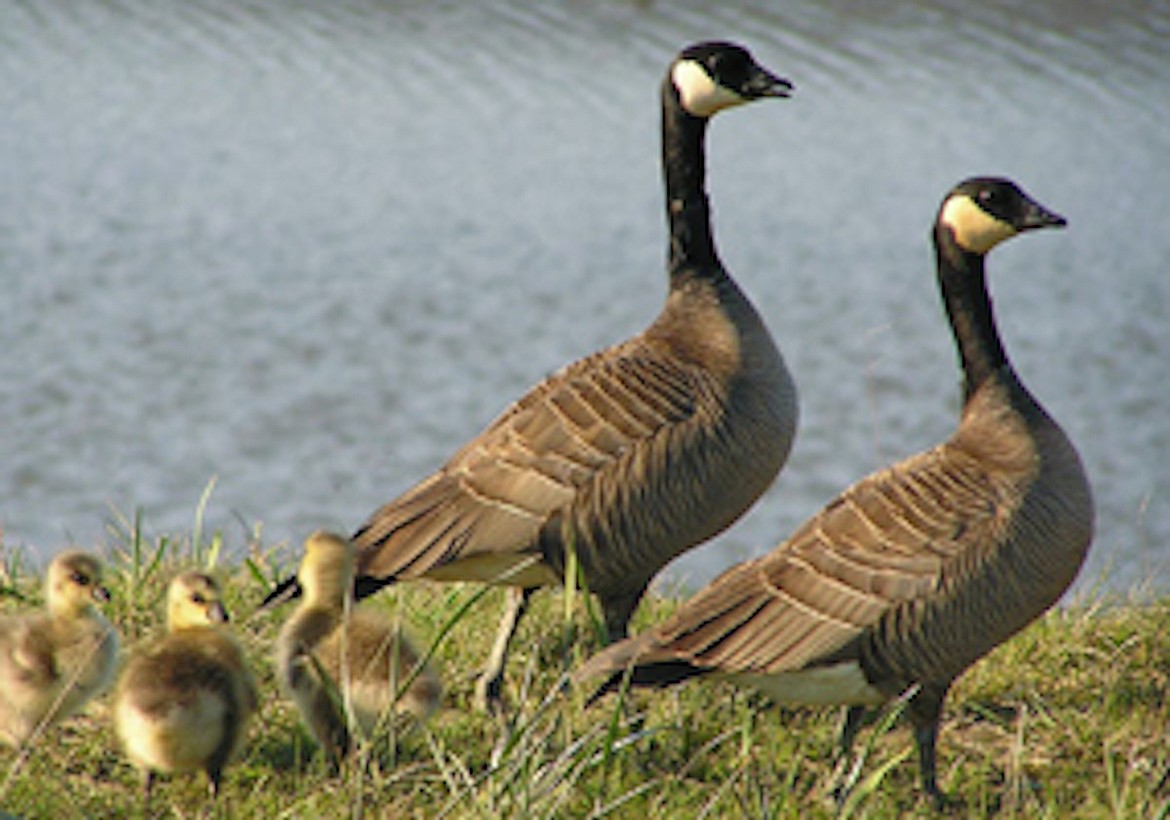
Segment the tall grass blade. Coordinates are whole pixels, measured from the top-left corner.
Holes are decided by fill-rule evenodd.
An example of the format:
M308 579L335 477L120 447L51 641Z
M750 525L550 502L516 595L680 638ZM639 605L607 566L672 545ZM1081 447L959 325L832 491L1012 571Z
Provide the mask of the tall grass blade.
M201 494L194 516L191 545L194 561L198 564L203 564L202 555L203 546L202 542L205 514L212 493L217 483L217 476L212 476L207 483Z

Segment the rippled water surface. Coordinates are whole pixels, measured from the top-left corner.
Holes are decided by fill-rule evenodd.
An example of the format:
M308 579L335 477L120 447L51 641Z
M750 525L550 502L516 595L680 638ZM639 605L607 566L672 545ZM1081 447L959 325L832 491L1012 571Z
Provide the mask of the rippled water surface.
M1170 571L1170 437L1168 433L1170 197L1170 4L1126 2L797 2L789 4L609 2L320 2L8 0L0 10L0 513L5 545L46 553L66 542L100 543L109 518L141 507L152 531L188 529L202 490L215 477L206 526L222 528L235 549L255 521L269 540L298 540L318 525L345 530L439 464L527 387L561 364L639 331L657 313L665 288L656 95L661 73L676 48L696 38L733 37L798 86L794 99L733 111L711 126L710 186L722 256L768 320L800 386L803 421L789 466L763 501L733 530L672 566L673 577L700 583L734 560L765 550L856 477L939 441L955 425L957 364L935 291L927 232L940 196L970 173L1007 173L1071 222L1068 231L1024 238L993 255L990 278L1003 333L1021 375L1080 446L1099 497L1098 536L1084 582L1166 587Z

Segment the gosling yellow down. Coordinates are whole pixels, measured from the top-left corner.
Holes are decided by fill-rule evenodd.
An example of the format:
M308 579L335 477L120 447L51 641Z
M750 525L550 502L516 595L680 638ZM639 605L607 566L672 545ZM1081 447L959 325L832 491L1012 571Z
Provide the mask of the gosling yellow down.
M442 690L439 679L428 666L422 667L407 689L397 694L418 665L419 655L391 621L363 608L346 612L346 598L352 592L355 553L352 542L332 533L316 532L307 539L297 576L302 592L299 605L280 630L276 652L277 673L283 689L296 704L310 732L336 764L353 746L344 705L348 701L355 723L367 737L375 731L381 719L392 712L424 719L437 707Z
M258 695L241 647L223 625L229 620L216 580L202 572L191 571L180 574L171 582L168 593L167 634L136 650L128 660L114 694L114 727L126 754L143 775L144 795L148 800L157 772L205 771L212 797L218 795L224 767L240 748L249 722L257 707Z
M115 671L119 644L117 633L96 605L109 600L109 593L102 583L102 566L98 558L85 552L71 550L55 556L48 569L45 592L47 612L14 614L0 619L0 738L13 747L21 747L53 723L79 711L90 699L104 691L110 685Z

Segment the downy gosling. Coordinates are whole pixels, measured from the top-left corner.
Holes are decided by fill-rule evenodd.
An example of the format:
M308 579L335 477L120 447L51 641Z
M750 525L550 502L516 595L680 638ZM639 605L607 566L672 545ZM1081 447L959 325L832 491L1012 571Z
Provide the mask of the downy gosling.
M258 703L257 691L240 645L224 626L229 619L216 580L202 572L190 571L178 575L169 586L167 602L167 633L133 652L120 676L114 698L115 731L128 757L143 774L144 799L149 800L157 772L205 771L212 798L218 796L224 767L238 752Z
M97 607L110 599L108 591L102 584L102 565L97 557L85 552L70 550L57 555L49 565L45 584L46 612L24 613L0 617L0 738L12 747L21 747L54 723L79 711L87 702L110 686L116 669L119 642L117 633Z
M307 538L297 576L302 592L301 602L280 630L276 651L277 674L284 690L297 706L307 727L335 765L349 753L353 743L344 705L349 703L356 724L367 738L391 712L424 719L436 709L442 692L441 682L429 666L422 666L403 692L402 687L414 674L420 657L393 622L365 608L346 610L346 598L352 594L355 552L352 542L334 534L319 531Z

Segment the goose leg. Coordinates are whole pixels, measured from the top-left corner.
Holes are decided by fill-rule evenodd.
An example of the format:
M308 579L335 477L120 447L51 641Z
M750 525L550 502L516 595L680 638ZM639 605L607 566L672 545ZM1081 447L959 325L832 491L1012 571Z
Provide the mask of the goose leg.
M507 591L508 598L503 618L501 620L496 639L486 664L476 684L474 699L474 705L478 710L497 714L502 708L501 690L505 669L507 653L520 621L535 590L530 588L509 587Z
M208 783L208 790L210 799L214 801L218 798L222 776L222 770L218 768L213 767L208 769L207 773Z
M945 688L923 689L911 702L909 711L918 753L921 781L924 794L931 800L937 809L943 809L948 803L947 797L938 789L937 773L936 747L940 724L942 707L946 692Z
M645 585L635 593L619 597L601 598L601 603L604 615L608 642L612 643L625 639L628 635L628 625L634 611L637 607L645 590Z
M850 772L853 745L860 730L865 724L868 712L867 707L854 705L843 709L840 725L838 745L836 754L837 758L832 779L831 794L835 803L841 805L848 794L853 780L852 772Z

